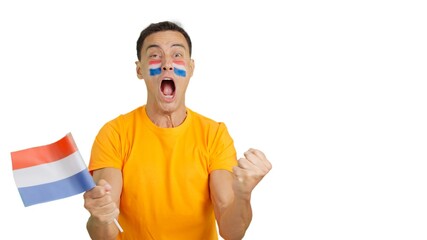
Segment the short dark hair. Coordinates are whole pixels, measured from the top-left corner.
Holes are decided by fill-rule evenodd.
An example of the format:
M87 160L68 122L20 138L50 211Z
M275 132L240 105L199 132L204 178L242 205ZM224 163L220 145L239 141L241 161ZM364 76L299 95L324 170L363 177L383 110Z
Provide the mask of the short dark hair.
M177 23L169 21L163 21L156 23L152 23L147 27L143 30L141 32L139 37L137 41L137 45L136 47L138 60L141 60L141 51L144 40L150 35L157 32L168 31L176 31L182 33L185 38L189 47L189 52L191 57L192 49L192 45L190 37L186 31Z

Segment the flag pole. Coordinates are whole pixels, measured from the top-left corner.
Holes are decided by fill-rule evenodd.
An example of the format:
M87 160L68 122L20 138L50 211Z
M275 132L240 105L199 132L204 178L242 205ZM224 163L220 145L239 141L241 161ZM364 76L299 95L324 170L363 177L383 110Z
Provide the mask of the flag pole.
M123 233L123 230L116 218L113 219L115 224L121 233L122 231Z

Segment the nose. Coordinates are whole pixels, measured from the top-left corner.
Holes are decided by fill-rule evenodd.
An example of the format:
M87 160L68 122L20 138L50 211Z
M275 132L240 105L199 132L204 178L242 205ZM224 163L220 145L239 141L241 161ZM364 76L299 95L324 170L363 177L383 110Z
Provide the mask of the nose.
M171 70L173 70L172 62L170 61L166 61L162 68L164 71Z

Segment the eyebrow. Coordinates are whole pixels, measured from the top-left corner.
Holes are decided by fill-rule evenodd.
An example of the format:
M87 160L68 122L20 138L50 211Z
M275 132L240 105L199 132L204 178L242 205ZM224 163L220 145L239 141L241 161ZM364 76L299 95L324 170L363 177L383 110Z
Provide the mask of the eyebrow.
M146 51L151 48L159 48L161 47L157 44L152 44L148 46L147 45ZM176 43L178 44L172 44L171 48L172 47L181 47L185 49L186 49L184 45L182 44Z

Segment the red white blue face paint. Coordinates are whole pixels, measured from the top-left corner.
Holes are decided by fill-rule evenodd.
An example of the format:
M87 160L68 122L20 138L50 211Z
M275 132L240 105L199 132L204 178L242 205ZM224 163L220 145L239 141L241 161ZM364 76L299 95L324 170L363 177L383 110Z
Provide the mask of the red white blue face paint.
M149 64L149 72L150 76L155 76L161 74L161 64L162 64L160 60L155 60L157 61L150 61Z
M182 77L185 77L186 75L185 62L183 61L174 61L173 64L174 71L175 75Z

